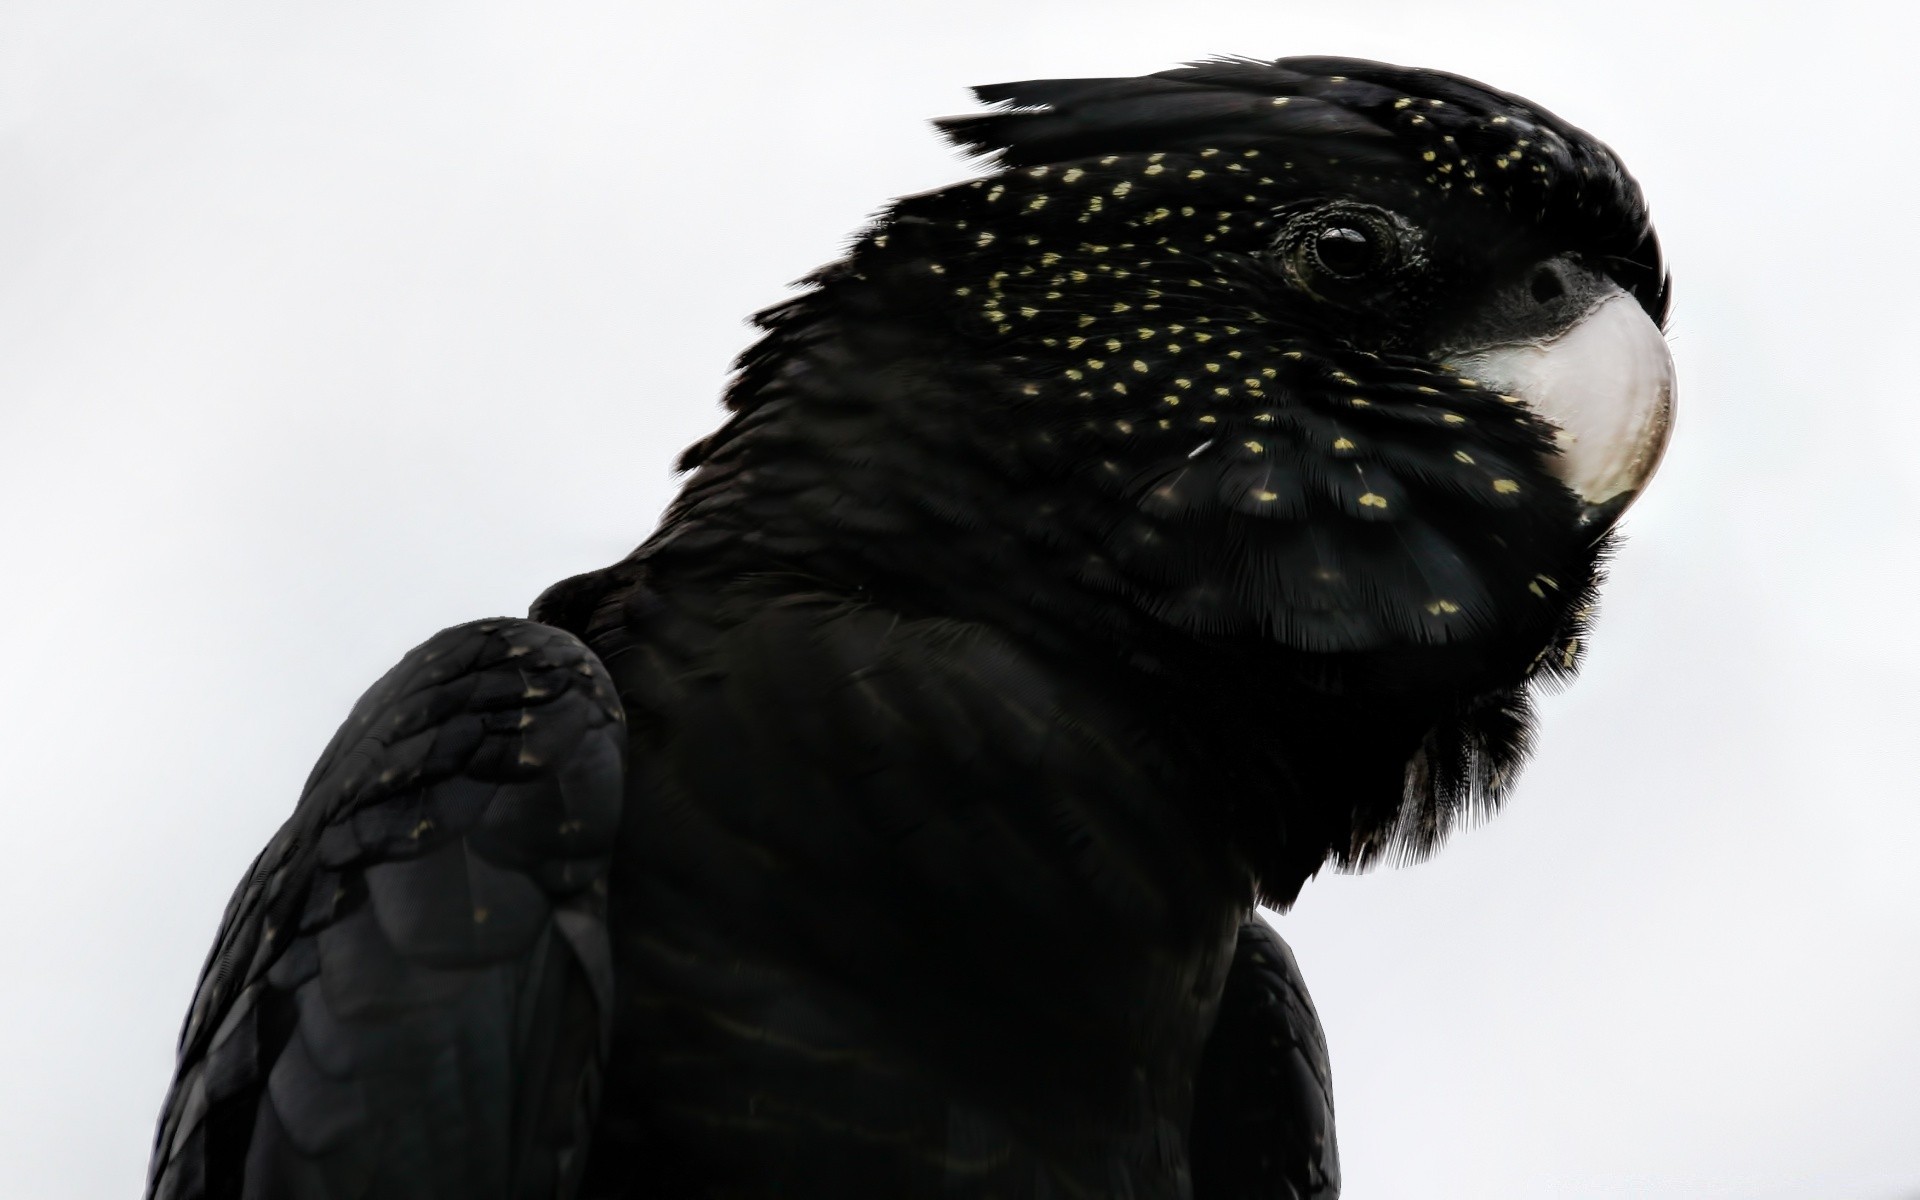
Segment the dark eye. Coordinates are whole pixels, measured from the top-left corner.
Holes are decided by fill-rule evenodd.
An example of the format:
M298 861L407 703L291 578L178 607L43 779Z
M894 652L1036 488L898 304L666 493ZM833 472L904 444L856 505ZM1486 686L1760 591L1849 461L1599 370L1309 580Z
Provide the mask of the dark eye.
M1288 218L1279 236L1275 254L1291 277L1307 290L1344 303L1358 298L1353 289L1385 280L1401 268L1407 249L1404 222L1378 207L1347 201L1336 201L1307 207Z
M1319 268L1327 274L1342 279L1353 279L1362 276L1380 264L1384 256L1376 231L1361 225L1335 225L1320 230L1312 244L1312 255Z

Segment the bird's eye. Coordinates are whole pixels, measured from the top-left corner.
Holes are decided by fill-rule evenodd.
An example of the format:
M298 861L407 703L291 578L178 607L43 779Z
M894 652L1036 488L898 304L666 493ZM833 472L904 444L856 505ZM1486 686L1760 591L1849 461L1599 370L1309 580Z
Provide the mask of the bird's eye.
M1315 263L1322 272L1339 279L1355 279L1367 273L1379 264L1382 258L1382 248L1373 230L1359 225L1336 225L1321 229L1312 241L1311 252Z
M1400 267L1405 252L1403 226L1392 214L1369 205L1340 201L1309 207L1292 215L1286 222L1275 244L1275 259L1299 286L1327 298L1349 299L1354 288L1386 279Z

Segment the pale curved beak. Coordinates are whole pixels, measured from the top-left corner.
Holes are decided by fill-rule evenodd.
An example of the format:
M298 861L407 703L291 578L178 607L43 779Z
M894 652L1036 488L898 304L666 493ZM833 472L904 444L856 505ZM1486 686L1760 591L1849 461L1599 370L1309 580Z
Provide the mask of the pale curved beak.
M1630 294L1611 286L1576 320L1558 333L1535 339L1495 344L1453 355L1444 364L1487 386L1517 397L1558 430L1554 473L1587 504L1583 524L1610 524L1645 485L1660 462L1670 434L1676 383L1674 367L1664 335Z

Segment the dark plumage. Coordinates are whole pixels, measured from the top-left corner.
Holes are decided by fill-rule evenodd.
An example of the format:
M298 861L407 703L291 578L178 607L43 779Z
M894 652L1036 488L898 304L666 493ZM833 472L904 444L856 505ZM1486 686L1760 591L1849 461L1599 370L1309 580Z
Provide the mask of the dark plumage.
M690 479L653 538L623 562L550 588L527 621L485 621L438 634L367 694L230 908L187 1025L155 1152L154 1196L1329 1197L1339 1190L1326 1053L1292 955L1251 913L1257 896L1285 906L1318 868L1428 852L1462 813L1499 804L1528 745L1530 686L1573 669L1610 522L1651 469L1658 442L1636 444L1623 487L1591 496L1538 407L1442 361L1487 346L1553 344L1621 293L1658 324L1668 303L1665 271L1639 190L1606 147L1524 101L1453 76L1342 59L1214 62L1143 78L1032 82L979 89L1000 111L941 123L955 141L994 159L987 176L896 203L798 298L768 311L729 391L727 424L684 456Z

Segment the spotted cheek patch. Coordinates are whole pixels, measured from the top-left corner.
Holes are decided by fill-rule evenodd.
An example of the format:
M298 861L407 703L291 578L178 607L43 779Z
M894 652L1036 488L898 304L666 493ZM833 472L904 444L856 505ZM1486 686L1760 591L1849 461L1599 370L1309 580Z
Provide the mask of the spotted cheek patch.
M1319 651L1467 642L1497 628L1556 619L1529 585L1572 569L1551 555L1532 555L1559 514L1533 466L1542 432L1493 394L1416 361L1330 349L1298 333L1257 273L1282 201L1298 183L1297 165L1254 150L1217 149L1185 154L1129 154L1023 167L904 202L855 258L855 270L911 281L906 293L1004 374L1022 422L1042 431L1031 453L1131 516L1096 521L1103 571L1149 608L1192 628L1258 634Z

